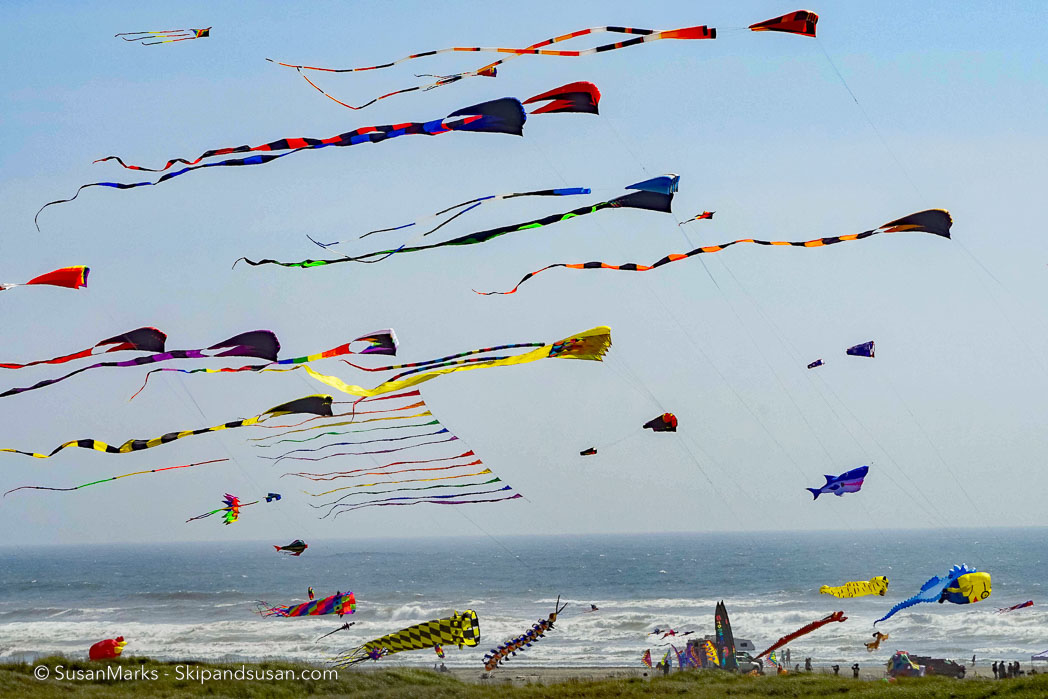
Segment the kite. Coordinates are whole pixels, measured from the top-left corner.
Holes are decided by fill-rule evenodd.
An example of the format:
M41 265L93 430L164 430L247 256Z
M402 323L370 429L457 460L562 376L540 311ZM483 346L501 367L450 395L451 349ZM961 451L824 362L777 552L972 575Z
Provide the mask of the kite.
M592 447L584 450L580 451L580 456L585 456L594 455L598 453L596 447Z
M1033 600L1029 600L1027 601L1010 607L997 609L997 613L1001 613L1013 611L1033 606Z
M819 590L820 594L829 594L839 598L850 598L874 594L882 596L885 596L890 581L884 576L877 576L867 581L846 582L843 586L833 587L822 585Z
M716 647L712 640L704 640L703 645L705 656L704 667L720 668L721 666Z
M36 277L24 283L0 283L0 292L15 287L33 285L47 285L72 289L78 289L87 286L87 281L90 270L86 265L60 268Z
M800 10L788 14L751 25L747 28L753 31L766 31L787 33L816 38L816 25L819 18L816 13L805 10Z
M297 539L285 546L274 545L274 548L278 551L288 552L290 555L298 557L308 548L308 545L300 539Z
M271 367L303 364L309 362L352 354L370 354L395 356L398 346L398 339L391 328L362 336L334 348L320 353L272 361L266 364L214 369L208 368L187 369L171 368L159 368L147 372L143 386L133 395L132 399L144 390L151 374L158 372L178 372L190 374L199 373L231 373L247 371L258 371ZM363 348L356 349L352 347L358 343L365 343Z
M45 360L37 360L24 363L0 363L0 368L7 369L18 369L43 364L59 364L104 353L125 351L164 352L167 335L154 327L143 327L100 341L92 347L69 354Z
M47 454L35 453L8 448L0 449L0 452L8 452L21 454L35 458L49 458L66 448L77 447L113 454L121 454L144 450L166 444L185 437L223 430L253 425L270 418L290 414L308 414L330 416L332 397L328 395L311 395L276 406L254 417L238 420L211 427L169 433L152 439L131 439L116 447L93 439L71 440L60 445Z
M511 233L539 228L607 209L634 209L670 213L673 196L679 175L667 175L665 179L672 179L673 189L667 192L668 185L663 185L660 191L651 184L654 180L636 183L625 188L639 190L613 199L528 221L470 233L444 241L425 245L411 245L407 244L353 256L344 256L339 258L318 260L309 259L295 262L286 262L269 259L255 260L239 258L248 264L254 266L273 264L285 267L309 268L349 262L373 263L379 262L397 254L411 253L445 247L453 247L480 244ZM663 178L656 178L660 183Z
M406 651L432 648L437 645L445 646L452 645L474 647L480 642L480 629L479 620L475 611L468 609L461 614L456 611L449 617L432 620L406 628L394 633L374 639L362 645L344 652L334 659L334 666L339 668L346 667L370 659L376 660L385 655Z
M807 369L811 369L826 365L822 359L818 359L813 362L807 365Z
M387 125L363 127L324 139L308 138L285 138L257 146L226 147L208 150L193 160L178 158L171 159L161 168L149 168L127 164L118 156L106 156L94 162L114 160L127 169L151 172L163 172L178 162L186 166L166 174L155 181L147 180L135 183L99 182L83 184L71 198L48 202L33 217L39 231L37 218L47 206L74 201L81 191L90 187L104 187L127 189L157 185L191 171L215 167L234 167L265 164L294 153L334 146L339 147L378 142L404 135L437 135L454 131L509 134L521 136L527 116L523 105L538 101L550 103L532 111L531 114L552 113L597 113L600 93L592 83L575 82L535 96L523 102L515 98L501 98L456 110L444 118L425 122L409 122ZM216 156L262 151L260 155L201 163L206 159Z
M178 29L172 30L118 33L114 36L129 42L139 42L144 46L166 43L170 43L209 37L211 27L200 29ZM148 39L156 39L153 41L144 41Z
M315 644L320 640L337 632L344 630L348 630L351 626L355 625L355 622L347 622L342 625L334 630L323 635L315 640Z
M547 631L554 630L554 625L558 616L568 604L560 605L559 595L554 610L547 618L538 620L530 629L522 634L507 641L483 656L484 669L489 672L496 670L501 662L508 661L510 656L515 656L520 651L526 650L543 637Z
M665 629L661 629L657 626L653 631L648 633L647 635L657 635L662 633L666 630Z
M933 576L923 585L918 593L892 607L886 615L874 622L876 624L888 619L901 610L920 603L942 602L949 601L956 604L974 603L989 597L991 593L991 581L989 573L980 573L975 568L969 569L965 564L955 565L943 577Z
M590 608L589 610L585 610L584 613L589 613L599 611L599 609L596 605L591 603Z
M464 78L480 76L493 77L497 76L497 67L506 61L524 55L543 55L565 57L579 57L663 39L699 40L716 38L716 30L703 25L670 30L655 30L638 28L609 26L588 28L541 41L524 48L453 47L413 54L391 62L367 67L336 69L285 63L271 59L267 60L278 65L295 69L312 86L323 95L342 106L355 110L363 109L381 100L400 94L417 91L426 91L456 82ZM443 76L427 76L436 78L434 83L402 89L381 95L359 106L353 106L339 100L326 92L304 74L303 70L333 73L347 73L376 70L391 67L403 62L424 57L453 52L482 52L512 54L475 70ZM541 47L600 32L641 35L636 38L581 50L569 51L546 50Z
M100 641L92 645L89 650L89 660L103 660L112 659L120 657L127 643L122 635L116 638Z
M731 628L730 622L724 602L720 600L715 609L715 628L716 648L719 652L721 668L730 671L737 671L739 668L733 634Z
M611 345L610 327L598 326L555 342L542 345L528 352L514 356L473 358L455 361L448 357L405 365L375 368L371 371L395 369L407 366L420 367L395 376L371 389L347 384L337 377L320 374L307 365L301 366L313 378L338 391L363 398L368 398L412 387L445 374L475 369L524 364L543 359L554 358L601 361ZM457 356L495 351L508 346L503 346L468 351ZM525 346L533 346L539 343L530 343Z
M820 620L812 622L789 634L782 637L771 646L756 656L758 659L802 636L812 632L831 622L843 622L847 620L842 611L837 611L827 616Z
M678 223L678 226L681 226L685 224L693 221L706 220L712 220L715 212L711 211L703 211L702 213Z
M654 432L677 432L678 421L675 415L671 413L665 413L643 424L643 429L650 429Z
M308 596L309 600L313 600L315 596L313 588L310 586L307 591Z
M438 645L434 645L434 650L436 654L440 659L444 659L446 656L442 646Z
M813 494L813 499L817 499L822 493L832 493L840 497L845 493L859 492L870 467L865 465L836 476L825 474L826 482L821 488L805 488Z
M875 345L874 341L869 341L864 343L850 347L846 351L847 355L863 357L874 358L875 354Z
M276 362L280 344L274 333L268 330L257 330L240 334L204 349L163 351L129 360L121 361L101 362L83 367L57 378L43 380L29 387L12 388L0 394L0 398L49 386L90 370L108 367L132 367L178 359L193 359L213 357L252 357L265 359L270 362Z
M927 233L949 238L952 219L948 211L940 209L930 209L897 219L861 233L820 238L806 241L772 241L747 238L716 245L700 247L683 254L671 254L649 265L630 263L614 265L599 261L582 263L554 263L524 276L513 289L503 292L475 292L482 295L506 295L516 293L520 286L539 273L555 268L564 268L580 270L589 269L609 269L623 271L650 271L670 263L686 259L700 254L715 253L737 244L746 243L768 246L821 247L854 240L861 240L875 235L899 232L914 232Z
M115 476L67 488L60 488L30 485L17 487L7 491L3 495L3 497L11 493L21 490L27 489L57 491L71 491L131 476L153 473L185 468L208 464L229 461L226 458L212 460L181 465L147 470Z
M487 202L530 196L569 196L591 194L592 190L588 188L575 187L573 188L561 188L482 196L446 208L416 221L398 226L369 231L359 236L360 239L379 233L403 230L414 227L423 222L440 217L458 209L462 209L434 227L416 235L406 246L435 232L452 221ZM329 243L322 243L307 236L313 243L325 249L348 242L346 241L336 241Z
M340 591L335 594L325 598L293 605L272 606L265 602L259 601L256 606L261 616L266 617L276 616L285 618L294 617L336 614L341 617L345 614L353 614L356 609L356 599L352 592L342 593Z
M874 632L872 635L874 639L873 641L864 643L865 646L868 652L872 652L878 649L882 641L889 638L890 634L885 634L878 632Z
M646 649L642 656L641 660L644 665L650 669L653 668L650 649Z

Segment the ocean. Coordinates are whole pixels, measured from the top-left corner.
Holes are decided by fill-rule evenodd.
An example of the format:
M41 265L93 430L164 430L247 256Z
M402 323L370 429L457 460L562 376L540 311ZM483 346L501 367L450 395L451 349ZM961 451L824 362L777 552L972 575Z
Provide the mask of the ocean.
M481 667L482 654L549 614L558 596L568 605L552 632L507 666L638 666L645 648L658 658L669 647L650 633L655 627L697 632L689 638L711 633L716 601L725 600L736 638L750 639L761 651L781 636L839 609L849 617L844 624L831 624L789 645L794 664L812 656L814 664L882 664L895 649L961 661L1024 660L1048 647L1048 601L1041 596L1048 573L1046 529L953 529L937 531L794 532L722 534L680 534L372 540L314 540L300 558L277 553L270 542L0 548L0 660L26 660L53 653L82 657L93 642L122 634L129 642L126 653L164 659L247 661L275 658L324 663L339 651L413 624L471 607L479 614L482 640L477 648L446 648L447 665ZM875 628L871 624L897 602L916 593L925 580L961 562L993 574L993 594L988 600L972 605L924 604L905 610L876 628L891 637L871 654L863 646ZM351 617L263 618L254 610L257 600L278 604L304 601L310 585L320 597L352 589L358 609ZM820 585L867 579L879 574L891 579L887 596L840 600L817 592ZM431 666L438 659L430 650L385 657L381 664ZM1002 614L995 610L1030 599L1034 607ZM315 642L345 621L355 626Z

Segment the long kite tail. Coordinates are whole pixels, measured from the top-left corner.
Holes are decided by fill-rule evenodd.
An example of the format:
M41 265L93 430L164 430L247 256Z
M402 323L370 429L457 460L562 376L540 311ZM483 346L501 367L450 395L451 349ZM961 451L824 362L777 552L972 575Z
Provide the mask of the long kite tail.
M278 65L295 69L301 77L324 96L344 107L355 110L363 109L381 100L397 95L417 91L425 91L453 83L465 78L478 76L493 77L497 76L497 67L508 60L524 55L543 55L563 57L579 57L662 39L716 39L716 30L703 26L660 31L640 28L607 26L584 29L537 42L525 48L479 47L453 47L414 54L383 64L356 68L328 68L286 63L267 58L266 60ZM510 55L474 70L443 76L431 76L437 79L432 83L404 88L378 96L361 105L351 105L331 95L306 76L302 71L314 71L332 73L347 73L376 70L391 67L406 61L441 54L454 52L490 52ZM542 47L599 32L605 32L642 35L634 39L575 51L544 50Z
M16 491L28 489L54 491L72 491L98 484L108 482L122 478L150 473L157 473L172 470L228 461L228 458L223 458L175 466L148 470L119 475L71 487L63 488L38 486L30 485L17 487L4 493L3 497Z
M474 292L481 295L508 295L516 293L523 284L535 276L545 271L556 268L563 268L580 270L589 269L608 269L622 271L651 271L667 264L703 254L718 252L737 244L746 243L768 246L821 247L849 241L864 239L878 234L898 232L918 232L929 233L949 238L952 219L948 211L941 209L930 209L907 216L885 224L877 228L855 234L827 237L804 241L773 241L748 238L740 239L717 245L700 247L682 254L670 254L651 264L627 263L615 265L598 261L579 263L554 263L526 275L511 289L507 291Z

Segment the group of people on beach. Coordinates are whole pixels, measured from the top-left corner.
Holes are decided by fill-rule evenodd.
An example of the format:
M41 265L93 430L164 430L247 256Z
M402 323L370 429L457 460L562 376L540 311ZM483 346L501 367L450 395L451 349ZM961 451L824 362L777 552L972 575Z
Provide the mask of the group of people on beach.
M1001 661L992 663L992 669L995 679L1003 679L1023 676L1027 673L1022 670L1019 662L1007 662ZM1036 674L1036 669L1032 668L1030 674Z

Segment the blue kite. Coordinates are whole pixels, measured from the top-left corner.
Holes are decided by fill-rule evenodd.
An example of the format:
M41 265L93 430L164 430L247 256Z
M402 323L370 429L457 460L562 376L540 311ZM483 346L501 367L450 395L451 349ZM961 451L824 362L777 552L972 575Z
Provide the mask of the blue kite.
M821 493L831 493L841 497L844 493L859 492L870 467L865 465L836 476L823 474L827 482L820 488L807 488L813 495L813 499L817 499Z
M956 565L943 577L934 576L925 583L917 594L897 604L883 617L874 622L875 624L886 620L902 609L921 603L946 602L957 604L966 604L978 602L989 597L992 590L990 573L978 571L974 568L968 568L966 564Z

